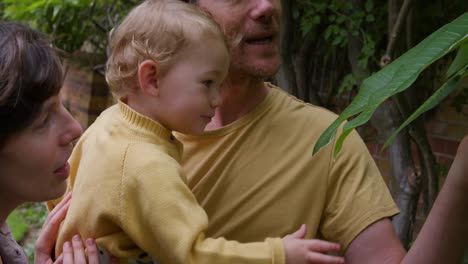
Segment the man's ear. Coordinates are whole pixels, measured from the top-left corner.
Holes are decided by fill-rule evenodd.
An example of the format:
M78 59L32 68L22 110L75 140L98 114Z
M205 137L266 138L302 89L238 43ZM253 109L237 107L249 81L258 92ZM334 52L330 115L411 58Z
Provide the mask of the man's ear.
M139 87L141 91L145 94L152 96L157 96L159 92L159 84L158 80L159 76L159 68L157 63L152 60L145 60L139 65L137 74L138 78Z

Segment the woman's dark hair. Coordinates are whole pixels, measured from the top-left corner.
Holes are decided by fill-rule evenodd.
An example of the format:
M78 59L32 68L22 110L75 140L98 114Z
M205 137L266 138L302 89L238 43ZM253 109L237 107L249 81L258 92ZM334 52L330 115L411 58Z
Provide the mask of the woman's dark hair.
M29 27L18 23L0 22L0 137L0 149L9 137L27 127L36 119L40 112L42 104L48 99L59 92L63 82L63 73L61 64L50 43L45 36Z

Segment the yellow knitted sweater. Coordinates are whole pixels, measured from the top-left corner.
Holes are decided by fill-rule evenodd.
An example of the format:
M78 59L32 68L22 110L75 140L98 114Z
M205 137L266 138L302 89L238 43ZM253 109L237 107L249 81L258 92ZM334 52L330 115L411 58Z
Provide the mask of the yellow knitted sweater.
M269 238L264 241L245 244L220 238L206 238L203 232L208 224L208 217L186 185L186 180L179 163L182 150L181 144L172 136L171 132L156 122L139 114L121 102L104 112L84 134L76 146L70 159L71 171L69 187L74 193L67 217L61 228L56 249L57 254L61 253L62 244L78 232L84 238L95 237L99 246L105 248L110 254L119 258L121 262L136 261L142 263L224 263L285 263L285 257L282 240L278 238Z

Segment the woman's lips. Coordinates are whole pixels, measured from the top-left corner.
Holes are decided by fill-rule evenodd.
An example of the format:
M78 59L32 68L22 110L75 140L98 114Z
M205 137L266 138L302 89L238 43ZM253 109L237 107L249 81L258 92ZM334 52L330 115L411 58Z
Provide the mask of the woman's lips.
M64 180L68 178L70 171L70 166L68 162L67 161L64 165L54 171L54 174L58 176L58 178L62 179Z

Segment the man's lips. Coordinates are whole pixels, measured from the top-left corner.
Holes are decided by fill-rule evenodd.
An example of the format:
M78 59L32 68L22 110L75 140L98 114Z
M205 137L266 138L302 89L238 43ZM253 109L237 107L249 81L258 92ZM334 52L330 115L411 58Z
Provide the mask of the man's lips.
M264 32L266 33L252 34L245 37L244 36L244 41L249 44L265 44L270 43L275 39L276 35L274 32Z

